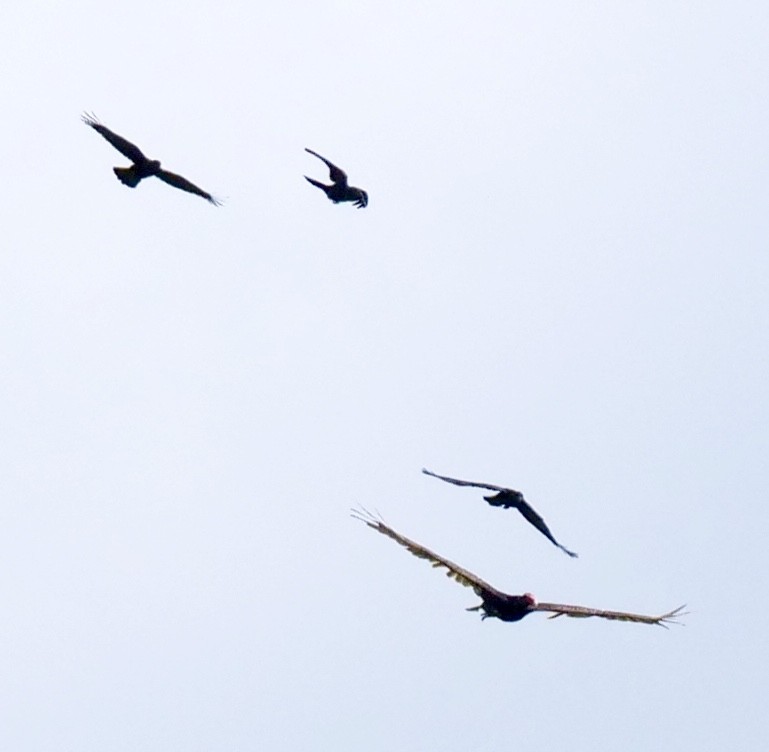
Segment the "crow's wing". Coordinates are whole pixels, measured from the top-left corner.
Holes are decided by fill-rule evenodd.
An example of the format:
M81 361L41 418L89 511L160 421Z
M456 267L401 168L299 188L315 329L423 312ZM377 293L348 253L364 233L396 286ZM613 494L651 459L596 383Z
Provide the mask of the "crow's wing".
M101 135L122 154L135 164L141 163L147 161L145 156L138 147L101 124L93 114L83 113L81 117L84 123L91 127Z
M484 483L466 481L444 476L438 474L423 468L422 472L428 475L458 486L473 487L499 492L501 493L506 492L515 494L520 493L511 489L495 485Z
M203 197L215 206L221 206L221 201L205 191L201 189L183 177L165 170L160 170L155 174L159 179L174 187L194 194Z
M347 176L344 171L322 156L309 148L305 148L305 151L315 156L325 163L328 167L330 172L330 178L334 184L338 184L347 185Z
M515 505L525 519L538 530L555 545L571 557L577 558L578 554L566 548L555 539L544 520L521 496L520 501Z

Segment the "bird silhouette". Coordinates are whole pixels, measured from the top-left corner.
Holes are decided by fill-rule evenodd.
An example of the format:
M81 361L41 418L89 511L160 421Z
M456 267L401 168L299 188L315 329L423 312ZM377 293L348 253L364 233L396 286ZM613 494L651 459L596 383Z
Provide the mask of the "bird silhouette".
M552 614L551 619L563 616L578 618L596 617L611 620L657 625L665 627L684 615L683 606L658 616L651 616L619 611L599 609L563 604L538 602L530 592L520 595L511 595L498 590L476 575L404 536L385 524L383 520L364 510L353 509L352 516L376 531L390 538L417 557L429 561L433 567L446 569L446 575L464 586L472 588L481 599L481 603L466 610L471 611L481 611L482 619L495 618L508 622L516 622L533 612L548 612Z
M324 157L309 148L304 149L324 162L329 168L332 185L326 185L305 175L306 180L326 193L327 197L334 203L351 202L358 208L365 208L368 204L368 196L367 192L357 187L349 186L346 173Z
M566 548L557 541L542 518L525 500L521 492L511 489L490 484L473 482L456 479L440 475L423 468L422 473L455 485L480 488L497 492L494 496L487 496L483 497L490 505L505 508L516 508L526 520L538 530L556 546L571 557L576 558L578 554Z
M118 179L124 184L132 188L136 187L142 179L154 176L174 187L202 197L216 206L221 206L221 201L192 183L180 175L162 169L160 161L148 159L137 146L112 131L100 123L94 115L85 112L81 117L83 121L106 139L111 145L132 162L131 167L114 167L113 170Z

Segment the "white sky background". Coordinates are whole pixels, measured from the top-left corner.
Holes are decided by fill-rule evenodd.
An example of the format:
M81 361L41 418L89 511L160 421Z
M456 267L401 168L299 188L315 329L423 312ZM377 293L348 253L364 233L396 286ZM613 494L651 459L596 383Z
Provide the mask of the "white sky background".
M769 12L760 2L648 3L632 11L611 3L387 3L237 3L14 3L0 25L3 247L0 253L0 604L0 748L26 751L285 750L546 750L760 750L767 740L767 421ZM378 509L392 526L512 593L531 591L542 599L655 614L688 602L684 629L532 617L514 625L464 612L479 599L347 516L357 504ZM127 190L111 172L127 160L78 119L83 110L227 203L220 210L153 179ZM475 490L454 488L419 474L420 468L520 488L579 560L570 560L511 512L490 509ZM306 145L337 162L371 196L368 209L332 205L301 176L328 177Z

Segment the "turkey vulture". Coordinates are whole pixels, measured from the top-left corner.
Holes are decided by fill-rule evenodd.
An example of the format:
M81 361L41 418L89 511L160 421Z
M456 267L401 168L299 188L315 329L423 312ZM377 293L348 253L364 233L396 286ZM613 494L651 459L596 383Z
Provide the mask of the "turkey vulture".
M423 468L422 472L428 475L459 486L470 486L498 492L494 495L482 497L491 505L506 508L516 508L528 522L538 530L555 545L572 558L577 558L578 554L566 548L556 541L543 519L525 500L523 496L519 491L494 485L460 480L440 475Z
M100 134L116 149L133 163L130 167L114 167L113 170L118 179L124 184L132 188L136 187L141 180L148 177L155 176L172 186L197 195L204 198L216 206L220 206L221 202L210 194L199 188L181 176L162 169L160 161L148 159L139 148L101 124L96 117L91 114L85 113L81 117L84 122Z
M431 562L433 567L447 569L447 576L467 587L471 587L482 600L481 604L467 609L469 611L481 611L481 618L495 617L507 622L517 622L534 611L552 612L551 620L563 615L576 618L598 617L611 620L625 621L659 625L665 627L669 623L676 623L676 619L685 615L682 606L659 616L649 616L624 612L596 609L579 606L550 603L538 603L529 592L522 595L509 595L494 588L479 577L396 532L382 521L365 510L352 510L352 516L361 521L378 532L391 538L417 557Z
M368 194L360 188L349 186L346 173L328 160L309 148L304 148L307 152L322 160L329 168L332 185L326 185L306 176L305 177L308 182L324 191L329 199L334 203L347 202L353 202L357 208L365 208L368 203Z

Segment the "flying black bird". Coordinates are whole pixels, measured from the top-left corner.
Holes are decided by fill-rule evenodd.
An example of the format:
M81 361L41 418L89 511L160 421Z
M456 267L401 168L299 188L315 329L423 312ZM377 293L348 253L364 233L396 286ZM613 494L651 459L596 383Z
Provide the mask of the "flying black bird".
M138 147L105 127L92 114L84 113L81 117L84 122L100 134L116 149L133 163L130 167L114 167L113 170L118 179L124 184L132 188L136 187L141 180L148 177L154 176L174 187L201 196L216 206L220 206L221 202L210 194L199 188L181 176L162 169L160 161L156 160L149 160Z
M664 627L668 624L685 615L682 606L659 616L652 616L553 603L538 603L530 592L523 595L509 595L496 589L477 576L415 542L398 533L380 520L364 510L353 510L352 516L378 532L391 538L417 557L431 562L433 567L447 569L447 576L472 589L483 600L479 605L466 609L470 611L481 611L482 619L493 617L508 622L517 622L532 612L540 611L552 613L551 619L563 616L578 618L597 617L606 619L659 625Z
M305 148L305 151L315 156L324 162L329 168L332 185L326 185L306 176L305 177L308 182L324 191L329 199L335 203L346 202L352 202L359 208L363 208L367 206L368 202L368 194L363 190L357 187L349 186L346 173L328 160L309 148Z
M519 491L489 484L464 481L440 475L423 468L422 472L428 475L459 486L468 486L480 488L497 492L496 495L483 497L490 505L505 508L516 508L528 522L538 530L555 545L571 557L576 558L578 554L566 548L556 541L543 519L525 500L523 496Z

